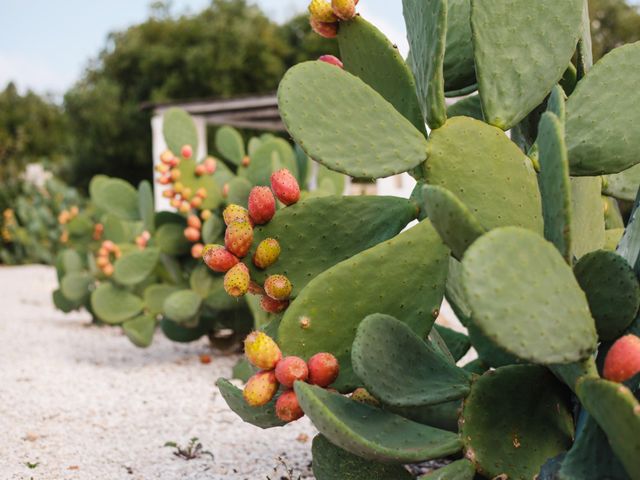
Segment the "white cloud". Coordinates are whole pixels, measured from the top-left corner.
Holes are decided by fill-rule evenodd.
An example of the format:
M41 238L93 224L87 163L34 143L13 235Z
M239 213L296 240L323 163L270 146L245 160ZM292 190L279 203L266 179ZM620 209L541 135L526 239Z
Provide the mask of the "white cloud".
M58 97L62 95L73 83L78 73L56 68L36 58L29 58L23 55L16 56L10 53L0 51L0 88L4 88L8 82L13 81L21 92L31 89L39 93L50 93Z

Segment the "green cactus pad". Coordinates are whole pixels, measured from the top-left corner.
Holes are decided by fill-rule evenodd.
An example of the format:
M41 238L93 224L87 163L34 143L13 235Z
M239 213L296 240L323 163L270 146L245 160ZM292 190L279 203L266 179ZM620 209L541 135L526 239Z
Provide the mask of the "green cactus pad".
M457 362L464 357L471 347L471 343L468 336L436 323L433 328L438 332L445 342L455 362Z
M447 115L449 118L459 116L464 116L473 118L477 120L484 121L484 115L482 111L482 107L480 97L479 95L474 95L462 99L451 105L447 109Z
M265 429L286 425L275 415L275 398L265 406L259 407L253 407L248 405L245 401L241 390L224 378L217 379L216 385L230 409L233 411L244 421L260 428Z
M82 258L75 250L69 249L65 249L60 252L56 258L56 270L59 282L67 274L73 272L80 272L84 270L84 264Z
M151 345L155 331L156 319L149 315L142 315L123 323L122 327L125 334L133 344L141 348L145 348Z
M163 313L164 309L164 302L170 295L179 290L179 288L175 286L166 284L154 284L145 288L143 295L145 309L151 314L156 315Z
M470 340L480 359L487 366L496 368L515 364L523 362L516 357L509 353L490 339L471 321L467 326Z
M374 314L365 318L360 324L353 342L351 356L354 370L369 392L385 404L400 407L433 405L461 398L469 393L469 377L464 371L448 361L429 343L418 337L408 325L388 315ZM403 382L399 383L397 378L404 378Z
M457 453L461 448L461 442L457 434L422 425L374 407L353 401L341 395L298 381L294 386L297 397L303 410L322 434L333 444L353 454L369 460L383 462L415 462L438 458Z
M321 164L317 164L317 181L319 189L323 189L333 195L343 195L345 192L346 177L341 173L332 171Z
M445 244L450 248L455 258L462 259L465 251L476 239L484 234L485 230L465 205L450 191L442 187L428 185L424 187L425 202L427 215Z
M616 253L599 250L583 256L573 269L578 282L586 295L592 315L595 320L599 338L603 340L614 340L625 332L636 317L640 304L640 286L635 273L627 261Z
M615 198L607 196L602 197L605 213L604 211L605 221L605 230L618 229L624 229L625 223L620 210L619 205Z
M306 62L297 65L287 72L280 84L278 98L281 116L290 134L310 157L331 169L360 178L373 178L386 177L412 169L426 160L426 141L424 135L399 113L373 89L353 75L325 62Z
M179 156L184 145L190 145L194 153L198 151L198 134L194 122L187 112L179 108L171 108L163 114L163 133L167 146L174 154Z
M540 168L539 184L542 201L542 209L544 220L544 237L554 244L558 250L569 263L572 259L571 240L571 188L567 153L564 137L564 129L562 123L554 113L546 112L540 120L538 141Z
M64 313L68 313L80 307L81 305L66 298L60 289L56 289L52 294L52 299L55 307L60 310Z
M580 82L567 102L567 111L566 136L572 175L587 175L614 174L628 169L639 162L640 138L638 127L640 120L638 109L633 106L640 104L640 92L636 87L640 79L637 70L634 66L640 63L640 41L614 49L597 63L586 77Z
M579 382L577 388L577 394L584 407L595 419L605 433L614 452L625 468L632 479L640 478L640 404L628 388L619 384L600 379L586 379Z
M146 279L153 271L158 264L160 253L158 249L149 247L143 250L135 250L124 255L114 263L114 280L122 285L129 286L135 285Z
M630 480L623 466L615 456L604 433L592 416L587 415L582 428L578 434L576 441L563 460L557 476L558 480L600 480L604 479L615 480Z
M465 455L476 467L477 472L487 478L533 479L547 460L566 450L571 444L573 433L573 424L569 407L569 391L545 368L533 365L506 366L484 374L473 383L470 395L466 398L461 419L461 435L465 444Z
M443 295L448 263L449 250L443 245L429 221L425 220L397 237L360 253L322 273L310 282L286 311L279 328L279 339L281 347L286 354L295 355L307 358L318 352L330 352L338 358L341 368L336 389L359 384L352 371L350 349L358 325L366 315L379 312L392 315L406 323L420 336L426 336L437 316ZM310 322L309 328L301 328L300 319L306 317ZM380 271L386 272L383 280L379 275ZM405 255L410 250L412 255Z
M545 365L570 363L589 357L595 350L597 339L594 321L590 315L586 298L574 277L571 269L552 245L533 232L517 227L504 227L490 232L475 242L466 253L463 262L463 283L468 301L471 307L473 321L486 336L500 347L524 360ZM528 273L524 277L523 269Z
M616 174L605 176L603 184L603 193L619 199L630 201L634 201L640 186L640 165L635 166Z
M435 329L435 323L427 336L427 341L433 346L435 350L451 364L455 364L455 361L444 340L437 329Z
M222 201L222 194L220 188L212 175L206 174L199 176L196 175L195 170L197 163L193 158L188 160L182 159L178 167L181 174L180 181L184 186L190 188L193 194L202 187L207 191L207 197L202 201L201 209L215 209L219 207Z
M160 251L165 254L178 256L186 254L190 251L191 245L184 235L185 224L179 223L166 223L159 227L154 238L155 241Z
M155 229L154 219L155 212L153 192L151 184L147 180L140 182L138 189L138 206L139 216L143 223L143 228L150 233L154 233Z
M572 213L571 220L571 236L573 255L578 259L589 252L603 248L605 240L605 226L603 206L601 198L601 177L571 177L571 188Z
M475 90L477 83L475 72L474 56L470 21L471 5L471 0L447 0L447 29L445 54L443 67L444 71L445 90L447 96L463 90L468 94L471 89Z
M416 93L416 85L411 71L405 62L397 47L391 43L383 33L360 16L356 16L350 21L341 23L338 39L341 59L346 70L355 75L369 85L391 104L420 131L426 136L425 124Z
M252 257L259 243L265 238L274 238L280 243L281 253L277 262L265 271L260 270L251 265L251 278L262 284L268 275L278 273L286 275L292 283L294 288L292 295L297 296L307 283L332 266L397 235L415 217L417 208L412 202L395 197L348 196L344 197L330 196L303 200L292 206L279 210L273 219L267 225L255 228Z
M87 272L70 272L64 276L60 284L60 290L65 297L72 302L76 303L80 302L90 294L90 287L93 285L94 281L93 277Z
M637 275L640 271L640 193L636 200L630 217L627 226L617 249L617 253L627 260L627 261L633 268Z
M393 465L373 462L352 454L334 445L321 435L317 435L313 440L312 449L313 465L313 472L316 480L334 480L338 479L349 480L409 480L413 478L406 469L400 465Z
M270 185L270 178L272 173L282 168L286 168L295 176L297 176L297 164L295 160L295 156L292 147L284 140L279 138L275 138L261 143L260 147L254 153L251 157L251 161L248 167L243 167L238 170L238 175L246 179L253 185L267 186Z
M462 283L462 265L459 261L452 257L449 258L449 267L445 291L445 295L447 300L458 319L465 327L469 323L469 319L471 315L471 311L469 306L464 297L464 291Z
M103 321L110 324L118 324L132 318L142 311L143 305L142 299L131 293L110 283L104 283L91 293L91 307L96 316Z
M135 188L125 181L120 179L112 178L108 178L98 184L98 185L92 192L91 198L97 208L105 212L110 213L123 220L140 220L138 205L138 194Z
M227 204L234 204L242 206L246 208L248 204L248 197L253 186L251 182L245 178L237 177L231 180L228 184L228 195L226 201Z
M559 82L572 58L580 33L584 0L567 0L560 2L553 0L538 0L533 3L528 0L473 0L471 11L471 22L476 70L484 114L488 122L504 130L508 130L519 122L544 100L555 84Z
M475 477L475 468L472 462L466 459L462 459L454 462L431 473L418 477L418 480L473 480Z
M416 407L395 407L388 405L384 405L383 409L396 414L413 421L421 424L456 433L458 432L458 419L462 406L462 400L456 400L440 404Z
M496 128L467 117L456 117L447 121L444 127L433 132L428 143L428 160L426 166L426 180L428 184L443 187L449 190L463 202L484 228L489 229L501 226L513 225L525 227L538 232L543 232L541 204L536 175L529 160L505 134Z
M107 214L102 217L102 222L104 229L102 240L109 240L117 244L125 243L132 240L131 230L129 229L130 223L123 220L112 214Z
M225 224L219 216L213 215L203 223L202 228L202 243L207 244L215 243L223 239L222 238L225 230Z
M216 148L224 158L237 166L241 165L244 157L246 153L243 139L241 135L235 128L228 126L222 126L217 131L215 137L215 142Z
M605 242L602 248L609 251L615 251L624 234L625 228L618 228L620 229L605 230Z
M447 2L443 0L403 0L403 12L405 20L410 48L410 61L413 68L417 86L418 98L421 104L424 115L430 128L436 129L442 126L446 120L444 65L447 34Z
M589 11L589 0L583 0L583 13L581 27L581 35L578 43L577 56L577 78L582 79L590 70L593 65L593 57L591 31L591 21Z
M191 290L180 290L167 297L164 303L164 313L166 317L181 325L188 325L192 323L198 314L202 303L202 298L195 292Z
M211 328L209 324L201 321L197 326L191 328L183 326L166 318L162 318L160 325L162 331L165 336L172 341L180 343L188 343L196 341L208 333Z

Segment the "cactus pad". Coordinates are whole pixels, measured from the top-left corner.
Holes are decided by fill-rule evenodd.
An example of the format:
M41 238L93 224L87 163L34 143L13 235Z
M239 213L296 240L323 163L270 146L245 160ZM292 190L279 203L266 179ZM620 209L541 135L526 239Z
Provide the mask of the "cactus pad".
M294 388L302 409L318 429L330 442L351 453L369 460L384 462L415 462L442 457L459 452L461 448L461 441L456 434L416 423L396 415L371 406L353 401L341 395L301 382L296 382Z
M244 421L260 428L265 429L282 426L285 424L275 414L275 398L266 405L261 407L252 407L247 404L243 396L242 390L236 387L226 379L221 378L215 383L228 406Z
M160 226L157 231L154 239L158 247L161 252L170 255L182 255L188 253L190 249L190 244L184 235L184 224L178 223L167 223Z
M473 0L471 11L471 21L477 78L485 116L489 123L506 131L514 126L542 102L553 87L562 77L574 53L580 33L584 0L567 0L560 2L553 0L538 0L533 3L528 0Z
M313 440L312 448L313 464L312 462L314 476L318 480L333 480L337 479L352 480L409 480L413 478L406 469L400 465L393 465L373 462L354 455L334 445L321 435L317 435Z
M601 59L578 85L567 101L567 118L566 129L568 150L572 175L593 175L618 173L635 165L640 159L637 153L640 149L640 119L638 111L634 106L640 103L640 92L636 87L640 79L636 65L640 63L640 42L616 48Z
M630 201L634 201L640 186L640 165L637 165L620 173L606 176L604 180L603 193L619 199Z
M417 86L418 98L421 103L424 115L430 128L436 129L442 126L446 120L444 65L447 31L447 2L443 0L403 0L403 12L405 20L410 48L410 61L413 68Z
M358 77L374 89L391 104L420 131L426 136L425 124L416 93L416 85L411 71L406 64L397 47L390 42L382 32L361 17L357 16L350 21L341 23L338 39L341 59L344 64L345 69Z
M457 362L464 357L471 347L471 343L468 336L438 324L435 324L433 328L436 330L445 342L455 362Z
M246 153L242 136L235 128L227 126L222 126L216 131L215 140L216 148L225 159L237 166L240 166Z
M91 198L97 208L103 211L114 215L123 220L139 220L138 199L138 193L129 183L123 180L115 178L108 178L96 184L91 193Z
M570 179L571 185L572 214L571 219L571 235L573 255L578 259L590 252L602 248L605 241L605 225L603 207L601 197L601 177L573 177Z
M463 98L447 108L447 115L449 118L457 116L464 116L473 118L477 120L484 121L484 115L482 111L482 107L480 97L478 94Z
M592 415L606 434L613 451L624 466L631 479L640 478L640 416L640 404L628 388L619 384L600 379L586 379L578 383L577 394L586 410Z
M149 315L142 315L133 319L125 321L122 326L123 331L132 343L138 347L145 348L151 345L156 325L156 319Z
M552 245L534 233L517 227L506 227L491 231L475 242L465 255L463 262L463 282L467 300L471 307L473 321L486 336L500 347L524 360L545 365L569 363L587 358L594 352L597 340L595 324L590 315L586 298L574 277L571 269Z
M88 272L70 272L62 278L60 285L61 293L69 300L74 303L82 302L90 293L90 287L94 282L93 278Z
M640 287L636 275L625 259L613 252L601 250L587 254L574 266L574 272L578 282L586 295L592 315L596 322L596 326L600 340L614 340L625 332L636 317L640 303Z
M304 200L279 211L269 224L255 229L252 255L260 242L267 238L275 238L279 243L282 250L278 261L265 272L252 266L251 274L254 281L263 282L267 276L276 272L286 275L294 285L293 296L297 296L304 286L322 272L336 264L397 235L416 216L416 207L412 202L394 197L344 197L331 196Z
M465 89L466 93L478 86L476 80L471 27L470 23L471 5L471 0L447 0L447 26L446 45L444 61L444 72L445 90L447 95Z
M446 188L459 198L474 215L484 228L489 229L501 226L513 225L525 227L539 232L543 230L541 210L541 202L535 173L528 159L506 135L498 129L467 117L456 117L448 120L444 127L433 132L428 143L428 160L426 164L426 180L428 184Z
M118 324L132 318L142 311L143 305L142 299L131 293L110 283L103 283L91 294L91 307L96 316L103 321L110 324Z
M161 314L164 310L164 303L165 299L175 292L179 290L179 288L175 286L166 284L154 284L147 287L144 291L143 296L145 309L150 313L154 315Z
M154 248L147 248L143 250L135 250L125 254L115 262L114 278L119 284L127 286L135 285L141 282L151 274L158 263L160 253L158 249Z
M163 120L163 134L168 148L176 155L180 155L183 145L190 145L194 153L198 151L198 134L194 122L187 112L179 108L171 108L164 113Z
M352 362L354 370L369 392L385 404L400 407L433 405L461 398L469 393L469 375L445 359L433 346L416 335L410 327L389 315L374 314L365 318L359 326L352 348ZM404 378L403 383L398 383L398 378Z
M464 204L450 191L442 187L427 185L424 189L425 202L427 215L440 236L456 258L461 260L465 251L478 237L482 236L485 231L478 221Z
M533 365L506 366L486 373L474 382L470 394L465 401L460 423L466 458L475 464L477 472L487 478L533 479L547 460L566 450L572 444L573 424L568 404L568 390L545 368Z
M179 324L188 325L192 323L198 314L202 301L201 297L195 292L191 290L181 290L171 294L164 302L164 312L167 317Z
M539 184L542 200L542 209L544 220L544 237L554 244L559 251L568 262L572 261L571 238L571 188L567 153L564 137L564 128L558 117L553 112L546 112L540 120L538 141L540 168Z
M448 264L449 250L442 244L430 222L426 220L391 240L369 249L325 271L310 282L286 311L279 328L279 341L282 349L287 354L308 358L318 352L330 352L340 360L341 372L338 383L341 387L358 385L351 368L350 351L358 324L369 314L381 312L392 315L406 323L419 335L426 336L437 316L442 299ZM301 328L300 318L307 318L309 322L306 328ZM377 275L381 271L385 272L384 280ZM411 249L412 255L406 256L407 249Z
M178 168L181 174L180 181L184 186L190 188L194 193L203 187L207 193L207 197L204 199L200 208L205 209L215 209L222 203L222 195L219 187L213 176L207 175L198 176L194 173L197 163L193 158L188 160L184 159L180 161Z
M305 62L290 69L284 77L278 91L280 113L290 134L310 157L331 169L359 178L373 178L386 177L412 169L426 160L426 141L423 134L418 130L373 89L356 77L332 65L321 62Z
M418 477L418 480L473 480L475 477L475 468L472 462L466 459L461 459L454 462L431 473Z

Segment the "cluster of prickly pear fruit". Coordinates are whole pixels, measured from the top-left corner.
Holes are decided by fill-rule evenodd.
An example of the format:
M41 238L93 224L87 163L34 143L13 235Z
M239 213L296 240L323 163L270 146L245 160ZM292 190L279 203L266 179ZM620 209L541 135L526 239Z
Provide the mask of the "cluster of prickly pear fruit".
M402 0L410 48L409 61L372 25L360 16L339 20L333 8L350 3L313 1L309 8L317 33L337 37L343 69L325 60L296 65L284 77L278 89L279 109L288 132L310 157L327 168L358 178L377 179L407 172L418 182L409 202L415 206L418 225L386 236L381 224L372 232L354 216L337 217L354 203L353 198L334 199L332 216L310 200L288 215L279 211L262 234L273 234L287 248L279 264L295 284L288 308L264 327L287 355L308 359L318 352L334 354L342 369L333 386L340 394L297 381L293 387L299 406L321 432L313 447L315 475L319 480L358 477L366 465L367 479L412 478L402 465L447 457L455 461L426 478L640 479L640 203L638 169L640 146L640 115L631 105L640 102L638 70L630 67L640 60L640 43L618 47L593 65L587 1ZM219 381L220 390L231 408L245 420L265 429L279 425L271 403L246 411L228 382ZM464 327L463 333L434 324L445 298ZM366 248L344 248L355 237L372 239ZM621 206L633 211L628 221L621 213ZM475 360L462 360L473 346ZM289 257L304 249L307 257Z
M97 252L95 261L96 265L106 277L112 276L114 272L114 267L113 262L122 256L122 252L119 246L110 240L105 240L101 245Z
M291 206L300 200L300 188L296 179L287 169L281 169L271 174L271 187L257 186L252 188L248 197L248 209L236 204L229 204L222 213L226 228L223 245L209 244L202 249L202 257L206 265L215 272L224 273L224 288L230 296L238 298L250 293L261 297L260 305L267 313L280 313L287 308L293 287L290 281L286 276L278 274L268 276L262 286L251 280L249 268L240 260L248 255L252 247L254 238L254 225L267 225L276 213L276 199L286 206ZM266 238L257 245L252 260L254 266L260 269L266 269L275 264L280 256L281 246L276 239Z
M335 38L338 34L338 27L339 21L350 21L356 14L356 6L359 0L312 0L308 8L310 15L310 24L314 31L325 38Z
M181 149L181 158L177 157L171 150L165 150L160 157L161 162L155 167L159 175L157 182L161 185L170 187L163 191L163 196L170 200L170 204L179 211L186 214L201 207L208 194L206 188L199 188L194 191L188 186L184 185L181 181L182 173L179 168L181 159L190 160L193 155L193 149L191 145L184 145ZM217 162L213 157L208 157L201 163L197 164L194 168L194 173L196 177L200 177L204 175L214 175L216 170Z
M262 407L272 401L281 387L282 391L275 402L275 413L279 419L286 423L299 420L304 414L293 389L295 382L305 382L323 388L327 388L335 381L339 374L339 364L336 358L328 353L319 353L310 358L308 362L296 356L283 357L280 349L275 341L263 332L256 331L248 335L244 342L245 354L249 362L260 370L247 381L243 391L243 396L248 405L252 407Z

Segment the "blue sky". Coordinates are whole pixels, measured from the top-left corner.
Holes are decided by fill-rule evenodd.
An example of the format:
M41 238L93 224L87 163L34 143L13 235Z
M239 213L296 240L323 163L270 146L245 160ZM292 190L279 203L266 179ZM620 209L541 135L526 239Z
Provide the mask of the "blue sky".
M150 0L0 0L0 90L10 80L15 81L21 91L30 88L40 93L49 92L58 97L79 78L89 59L95 57L105 43L109 31L120 30L143 20L148 16ZM406 53L406 42L400 1L378 0L361 0L358 9L363 16L377 25ZM271 18L282 21L305 9L309 0L255 0ZM209 0L173 0L173 12L197 11L209 4Z

